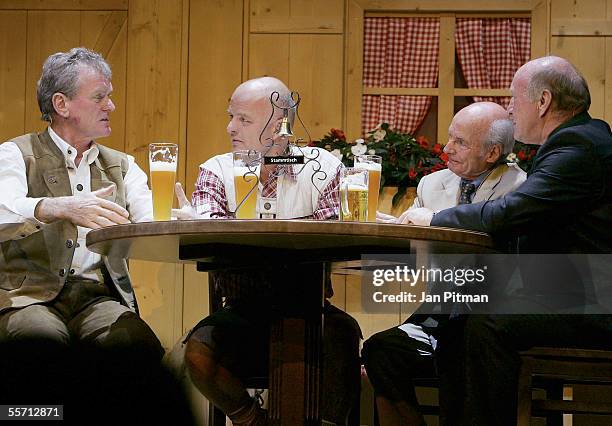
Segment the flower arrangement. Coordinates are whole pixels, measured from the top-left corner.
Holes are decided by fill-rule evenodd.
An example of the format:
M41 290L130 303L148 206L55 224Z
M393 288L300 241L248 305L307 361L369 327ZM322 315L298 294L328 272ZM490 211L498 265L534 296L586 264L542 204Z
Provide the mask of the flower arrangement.
M517 141L515 145L512 153L508 154L507 158L506 158L508 162L516 163L520 167L526 172L530 170L533 163L533 160L537 152L537 146L525 144Z
M406 192L408 187L416 187L423 176L445 168L448 158L441 145L437 143L431 146L428 140L422 136L416 138L409 134L396 131L391 129L388 123L383 123L366 135L366 139L358 139L352 142L348 142L343 131L338 129L331 129L329 134L325 135L321 140L313 141L310 145L328 150L347 166L352 167L355 156L365 154L378 155L382 157L381 187L386 186L397 186L398 190L391 203L395 206Z

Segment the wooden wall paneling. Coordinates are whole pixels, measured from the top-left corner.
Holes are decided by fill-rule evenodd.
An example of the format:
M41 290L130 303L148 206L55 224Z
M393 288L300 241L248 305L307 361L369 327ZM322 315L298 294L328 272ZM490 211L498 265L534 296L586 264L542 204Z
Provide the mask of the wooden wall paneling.
M564 57L577 67L584 76L588 83L591 95L591 104L590 113L593 117L600 118L604 117L605 101L605 76L606 72L605 67L606 59L604 54L593 54L593 52L605 52L605 38L601 37L553 37L552 49L551 54Z
M112 79L113 89L112 98L116 108L111 117L112 132L110 136L101 140L102 144L121 151L125 150L126 85L127 49L127 11L82 11L81 16L81 26L80 45L87 47L101 54L107 61L111 67L113 75Z
M440 95L438 98L438 120L437 125L438 143L443 144L447 143L447 130L450 125L454 114L454 93L455 59L455 15L442 15L440 18L440 34L439 57L439 70L438 87Z
M545 1L536 2L532 8L526 10L531 10L531 57L534 58L547 55L550 51L550 27L551 23L550 14L550 0Z
M230 151L231 145L226 130L228 119L227 111L228 101L235 87L242 81L243 53L243 41L249 37L243 37L244 21L247 17L242 0L223 1L199 0L192 0L190 4L189 17L189 56L187 126L187 165L185 185L187 194L191 194L199 171L199 165L212 156ZM182 330L187 331L208 313L208 274L197 272L194 265L185 265L184 272L183 320Z
M105 10L127 10L128 6L129 0L43 0L3 0L0 3L0 10L4 9L9 10L13 9L20 10Z
M25 35L26 31L27 14L23 11L0 11L0 143L8 139L22 134L28 131L24 127L26 96L34 96L26 92L26 68L27 56Z
M226 128L228 121L227 108L229 99L234 89L242 80L241 70L242 66L242 1L238 0L219 2L207 0L191 1L190 10L189 43L190 41L187 122L187 165L185 187L186 193L191 194L198 175L199 165L214 155L230 151L231 147ZM198 24L207 21L206 25Z
M249 44L249 69L247 78L249 79L264 76L273 76L278 78L288 84L289 78L289 34L251 34Z
M607 0L553 0L551 4L551 19L593 19L600 18L606 15L606 4Z
M181 88L186 85L187 71L183 62L183 33L182 28L186 11L183 2L188 0L167 1L131 0L128 18L128 48L126 114L126 152L135 156L142 169L148 170L147 147L150 142L164 140L179 144L179 175L184 175L186 145L184 130L181 100ZM182 321L183 266L171 264L156 264L130 261L135 290L139 298L143 317L155 331L165 348L171 347L181 335Z
M346 64L344 94L344 127L348 139L354 139L360 137L361 133L361 120L363 85L362 81L363 69L363 49L364 25L363 21L364 15L364 10L358 0L348 0L346 11L346 19L347 25L345 33L345 62Z
M286 0L281 3L277 1L258 2L254 4L250 28L251 32L262 32L277 33L281 32L290 33L330 33L341 34L343 30L343 0Z
M322 34L312 35L290 34L289 83L290 89L298 91L303 99L299 109L299 114L313 139L319 139L333 127L338 128L342 126L343 104L343 37L339 35L328 35ZM297 121L293 129L297 136L306 139L306 135L301 125Z
M47 124L40 120L40 113L36 98L36 84L41 74L43 61L51 54L60 51L66 51L73 47L78 46L80 42L80 11L29 11L27 19L27 43L26 47L27 57L26 75L25 110L25 126L26 132L40 131L46 128ZM63 29L58 32L58 28Z
M252 19L261 19L272 18L276 19L285 17L285 18L289 17L291 9L291 1L283 0L250 0L250 14Z

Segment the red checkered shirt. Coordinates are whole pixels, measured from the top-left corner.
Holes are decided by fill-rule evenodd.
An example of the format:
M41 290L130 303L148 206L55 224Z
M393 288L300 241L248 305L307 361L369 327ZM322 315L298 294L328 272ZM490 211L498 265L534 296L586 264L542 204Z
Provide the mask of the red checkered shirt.
M192 204L200 214L209 213L211 218L234 218L234 213L229 211L225 188L222 180L216 175L208 169L201 167L200 171L196 184L196 188L192 196ZM323 190L320 195L312 215L304 218L319 220L328 220L337 218L339 210L339 193L338 189L340 176L339 170L343 166L339 166L335 173L334 177ZM276 197L278 177L276 173L271 173L268 179L263 185L261 193L262 197L272 198ZM296 176L295 166L288 166L286 174L288 179L295 180Z

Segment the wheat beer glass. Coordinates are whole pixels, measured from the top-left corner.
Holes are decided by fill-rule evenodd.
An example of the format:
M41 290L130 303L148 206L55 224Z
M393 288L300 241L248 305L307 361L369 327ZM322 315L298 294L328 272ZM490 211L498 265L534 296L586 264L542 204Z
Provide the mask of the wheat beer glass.
M170 143L153 143L149 145L149 161L152 193L153 197L153 215L155 221L161 221L170 220L174 196L174 187L176 178L176 174L178 153L178 145Z
M341 206L340 213L340 221L351 221L366 222L368 217L368 171L363 169L351 168L346 168L341 170L340 191L340 202Z
M368 170L369 177L368 194L368 222L376 222L376 213L378 204L381 175L382 165L382 157L377 155L356 155L354 161L355 168Z
M253 150L238 150L233 153L233 166L236 201L236 210L235 214L237 219L252 219L256 218L256 213L257 197L262 154Z

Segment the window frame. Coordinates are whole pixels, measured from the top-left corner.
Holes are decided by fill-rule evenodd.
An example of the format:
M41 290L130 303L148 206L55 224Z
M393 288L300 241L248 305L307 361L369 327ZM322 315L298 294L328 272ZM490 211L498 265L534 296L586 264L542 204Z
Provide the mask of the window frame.
M426 2L416 0L347 0L347 29L346 34L344 127L349 138L358 138L361 133L362 96L366 94L379 95L417 95L436 96L438 100L437 134L439 143L446 144L446 131L454 114L454 99L459 96L509 96L509 89L481 89L455 88L455 23L457 18L474 17L485 18L518 17L531 19L531 58L543 56L550 50L550 35L549 3L538 0L528 0L508 2L501 0L471 0L468 5L457 1L430 0ZM363 83L363 75L364 21L365 17L435 17L440 19L439 73L438 88L364 88Z

